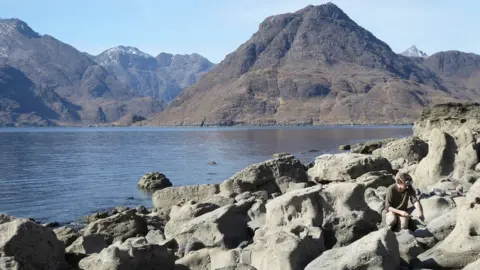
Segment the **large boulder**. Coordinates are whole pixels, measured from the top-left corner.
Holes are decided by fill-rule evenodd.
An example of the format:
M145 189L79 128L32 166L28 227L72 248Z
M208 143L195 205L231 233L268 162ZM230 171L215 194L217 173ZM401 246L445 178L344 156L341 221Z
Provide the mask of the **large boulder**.
M56 234L58 240L60 240L64 245L66 247L70 246L75 240L81 236L79 232L78 232L72 228L64 226L62 227L56 228L52 231Z
M276 193L284 193L289 187L290 183L298 183L307 182L308 179L304 165L296 158L291 155L286 155L259 163L250 165L243 170L235 174L229 179L220 184L220 189L223 195L229 197L234 197L237 195L248 191L253 192L262 190L268 192L269 195Z
M456 208L456 204L454 200L450 197L446 196L442 197L443 196L431 196L431 197L420 199L421 204L423 209L423 213L425 218L424 222L428 224L431 221L447 213ZM418 211L416 208L412 213L413 216L418 216Z
M443 268L460 269L480 258L480 243L479 239L480 225L480 181L477 181L471 188L467 194L465 200L461 203L457 205L457 218L455 227L451 233L446 237L444 241L438 244L433 248L418 256L418 261L415 267L435 269Z
M173 186L172 185L172 184L168 178L163 174L159 172L152 172L146 174L139 180L138 185L137 183L138 188L144 189L149 191L153 191L169 187Z
M476 141L471 129L460 129L454 134L454 138L456 143L456 152L454 164L454 170L451 176L455 179L463 180L465 182L469 181L468 177L473 176L475 178L480 177L480 173L476 172L475 168L479 161L479 154L478 152L479 146Z
M266 227L259 230L255 235L253 243L247 247L242 252L242 262L250 264L259 270L266 270L275 269L290 270L303 269L311 261L320 255L325 249L323 236L320 228L304 226L300 225L296 226L291 225L289 226L270 228Z
M382 186L387 187L394 183L395 183L394 175L385 171L376 171L372 172L369 172L364 174L358 178L357 177L356 182L365 186L365 188L373 188L375 189Z
M236 247L243 241L248 239L248 229L247 224L250 220L247 214L248 209L252 206L253 200L248 201L243 201L235 204L222 207L208 213L199 216L185 222L176 223L176 225L169 226L165 233L165 238L170 239L175 238L179 246L185 245L188 240L193 237L197 239L207 247L218 247L231 249Z
M66 252L69 253L87 254L97 253L101 252L104 248L108 247L107 243L102 235L98 235L92 234L94 235L83 236L79 237L76 241L66 248Z
M165 232L168 236L174 233L179 225L187 222L195 218L207 213L215 210L219 208L217 205L208 203L196 203L192 201L189 201L184 204L185 205L173 206L170 213L170 218L165 227Z
M448 103L446 104L439 104L429 108L425 108L420 118L415 121L413 129L414 135L425 140L430 140L430 134L434 128L446 133L453 134L458 130L462 128L470 129L476 133L480 133L480 104L476 103Z
M200 250L194 251L187 254L182 258L179 259L175 262L176 266L176 270L199 270L222 269L226 267L235 267L239 261L240 257L240 249L225 250L218 248L205 248ZM239 265L239 269L243 269L243 265ZM251 269L250 267L245 269Z
M461 270L476 270L480 269L480 259L478 260L476 260L476 261L469 264L464 268Z
M145 219L137 215L135 209L131 209L104 219L101 219L89 224L85 229L84 236L99 234L103 236L106 240L108 244L117 241L123 241L128 238L135 237L139 235L143 236L147 234L148 230L147 225Z
M289 192L268 202L266 206L266 222L265 227L269 229L285 226L296 226L319 227L323 229L325 234L325 244L327 248L334 246L343 246L351 243L372 231L377 229L377 225L381 220L380 215L369 208L364 199L365 188L361 185L353 183L336 183L325 186L317 186L300 190Z
M217 194L220 192L219 185L215 184L203 184L201 185L194 185L186 186L170 187L160 190L156 191L152 196L153 206L160 212L164 212L169 213L172 207L190 200L194 201L198 203L206 201L213 198Z
M397 241L399 246L399 250L400 256L403 261L402 265L408 266L417 256L425 251L417 241L414 234L408 230L402 230L396 233Z
M165 247L158 245L148 244L145 238L131 238L124 242L125 243L118 242L104 249L99 253L95 253L83 259L79 263L79 268L85 270L112 270L135 269L152 269L173 270L175 269L174 258L170 255Z
M0 226L0 269L60 269L65 265L64 254L64 246L62 242L57 239L53 231L26 219L18 219L14 217L10 217L4 216L1 221Z
M316 158L314 166L308 170L308 175L311 180L315 182L325 181L348 180L353 180L371 171L383 171L391 172L392 170L391 165L388 160L383 157L359 154L345 153L339 154L325 154Z
M454 139L449 135L443 132L438 129L434 129L430 135L428 155L423 159L420 162L416 168L414 176L414 186L424 192L430 192L429 186L436 184L441 179L449 176L453 171L453 165L455 158L455 153L456 147Z
M422 140L416 137L408 137L393 141L388 143L383 147L373 151L373 155L377 155L382 156L386 158L391 162L396 160L402 158L408 162L418 162L425 157L428 153L428 144Z
M442 241L451 233L455 226L456 222L456 215L457 211L458 210L454 209L436 218L429 222L425 228L420 228L414 231L413 234L416 238L418 242L422 244L426 249L430 249L438 243Z
M365 192L365 201L369 207L371 209L381 215L383 211L385 208L385 194L379 191L372 188L367 188Z
M352 153L363 154L371 154L376 150L382 147L388 143L395 140L394 138L389 138L385 139L369 141L352 146L352 150L351 151Z
M326 270L349 269L397 269L400 265L400 256L398 242L395 233L387 229L381 229L365 236L348 246L344 247L336 248L323 252L323 254L308 264L305 270Z

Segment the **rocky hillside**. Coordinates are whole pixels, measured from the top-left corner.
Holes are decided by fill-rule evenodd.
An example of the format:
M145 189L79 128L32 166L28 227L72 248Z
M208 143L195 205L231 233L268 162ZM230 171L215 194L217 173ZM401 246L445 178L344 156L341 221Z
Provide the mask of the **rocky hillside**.
M112 74L114 74L119 81L133 89L136 96L146 96L153 97L168 102L175 98L183 89L196 83L202 74L210 70L214 65L205 58L197 54L185 55L174 55L166 53L159 54L156 58L133 47L118 46L107 50L92 58Z
M389 123L397 124L412 123L426 106L457 100L479 99L478 84L473 80L458 79L456 73L451 80L448 73L439 72L441 64L437 63L439 68L433 68L435 55L423 61L394 53L388 45L354 22L336 5L330 3L319 6L309 6L296 12L269 17L261 23L257 32L234 52L230 54L211 71L204 75L197 84L187 89L175 99L165 111L143 123L143 125L220 125L243 124L311 124L334 123L346 124ZM461 57L453 60L468 71L472 62ZM455 88L455 84L460 80L465 89Z

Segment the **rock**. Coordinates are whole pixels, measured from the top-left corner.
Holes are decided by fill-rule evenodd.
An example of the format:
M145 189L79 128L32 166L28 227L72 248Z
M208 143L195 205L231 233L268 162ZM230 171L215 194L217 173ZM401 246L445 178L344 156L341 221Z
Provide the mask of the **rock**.
M309 227L300 225L296 226L291 225L282 227L259 229L259 233L255 233L254 242L242 251L242 262L253 266L258 270L281 269L289 270L302 269L311 261L321 254L325 249L323 242L323 236L320 228L316 227Z
M153 230L162 230L163 232L166 222L167 224L168 217L166 216L164 217L160 215L157 213L151 213L143 216L147 224L147 227L148 231Z
M419 244L414 236L411 231L407 230L401 230L400 232L396 233L396 236L399 247L399 251L401 259L404 261L404 265L408 266L417 256L425 251Z
M476 260L476 261L469 264L464 268L461 270L476 270L480 269L480 259Z
M108 244L119 240L123 241L131 237L135 237L138 235L146 235L147 231L147 225L146 220L142 218L135 214L135 209L129 210L104 219L101 219L89 224L85 229L84 236L95 234L99 234L103 236Z
M351 145L347 144L348 145L341 145L339 148L339 150L346 151L351 150Z
M231 249L236 247L243 241L248 239L247 223L249 219L246 212L252 207L253 201L243 201L239 203L222 207L208 213L201 215L186 222L179 223L175 226L168 226L169 230L165 230L166 239L175 238L180 246L185 243L190 238L194 237L201 241L206 247L218 247Z
M376 171L374 172L369 172L364 174L358 178L356 180L357 183L364 185L365 188L373 188L375 189L381 186L387 187L394 183L395 183L394 175L389 173L386 171Z
M393 138L388 138L386 139L370 141L363 143L358 144L353 146L351 151L352 153L363 154L372 154L373 151L382 147L387 144L387 143L396 140Z
M325 154L316 158L314 167L308 170L308 175L310 180L316 182L325 181L346 180L353 180L371 171L380 171L384 170L388 172L392 171L390 163L384 157L347 153L343 153L341 154Z
M219 208L217 205L206 203L201 203L197 204L192 201L187 201L184 205L172 207L170 214L170 219L167 223L165 227L165 234L167 235L174 234L178 226L204 214L208 213L215 210Z
M66 252L69 253L73 253L86 254L88 255L94 253L98 253L102 251L103 249L108 247L107 243L102 235L98 235L92 234L93 235L83 236L79 237L76 241L66 248Z
M382 196L377 194L376 190L372 188L368 188L365 192L365 201L367 204L369 208L370 208L380 215L382 215L382 212L385 208L385 198L384 193L382 198Z
M114 215L120 213L130 210L130 208L126 206L118 206L116 207L112 210L110 215Z
M291 183L307 182L307 177L306 170L302 163L292 155L285 155L264 162L250 165L243 170L233 175L232 177L220 184L220 189L223 195L227 197L233 197L247 191L253 192L260 191L265 191L270 195L277 192L284 193Z
M139 181L137 185L138 187L139 188L151 191L159 190L165 188L170 187L173 185L172 184L168 178L163 174L159 172L152 172L144 175Z
M214 195L214 196L204 201L206 203L208 203L216 205L219 207L221 207L235 203L235 199L233 198L228 198L221 195Z
M216 165L218 164L214 161L211 161L207 163L210 165Z
M57 222L49 222L41 225L47 228L55 228L60 226L61 225Z
M276 153L272 155L272 158L275 159L281 158L289 156L291 156L291 153L283 152L285 153Z
M305 183L292 183L291 182L285 193L296 190L314 186L316 184L312 182L307 182Z
M448 176L453 170L453 163L455 159L455 152L456 147L454 139L449 135L435 128L430 135L429 146L429 151L427 156L421 160L417 167L413 176L413 180L414 186L424 192L429 193L430 191L429 186L435 184L440 179Z
M475 167L475 171L480 172L480 163L478 163Z
M152 196L153 206L160 212L168 212L169 214L171 208L175 205L183 203L189 200L192 200L198 203L206 201L210 199L220 192L219 186L215 184L203 184L201 185L184 186L174 187L170 187L156 191Z
M454 164L454 170L452 174L452 178L461 180L470 173L475 174L475 167L478 163L480 161L478 157L479 153L477 149L479 148L473 135L472 130L466 129L459 129L454 135L455 141L457 146ZM480 177L480 174L476 174L474 178Z
M230 266L214 269L217 270L257 270L256 268L247 264L238 264L236 265Z
M476 181L467 194L465 201L457 206L456 225L452 232L439 244L418 256L418 260L415 264L416 267L431 268L447 268L460 269L480 258L480 242L478 238L478 232L480 232L480 181Z
M418 162L424 158L428 153L428 144L422 140L416 137L408 137L389 142L381 148L377 149L372 152L373 155L378 155L384 157L391 162L400 158L402 158L408 162Z
M98 253L93 254L83 259L79 263L79 268L85 270L111 270L134 269L152 269L173 270L175 269L174 258L170 255L165 247L158 245L148 244L145 238L131 238L123 243L117 242Z
M249 216L251 220L261 219L265 219L266 211L266 204L264 201L260 200L256 200L256 201L248 211L248 216Z
M425 223L427 224L431 221L447 213L456 208L456 204L453 199L449 197L431 196L432 197L425 198L420 200L422 206L425 219ZM418 216L418 212L416 208L412 213L412 216Z
M160 245L162 242L166 240L164 234L159 230L150 230L145 237L145 238L149 244L155 244Z
M276 198L268 202L266 206L266 222L265 227L271 229L284 226L302 226L323 228L325 235L325 245L328 249L333 246L343 246L349 244L372 231L377 229L376 224L381 221L380 215L371 210L365 202L364 198L365 188L361 185L353 183L335 183L325 187L321 186L317 186L301 190L292 191Z
M100 219L107 218L109 216L108 212L98 212L94 213L85 217L84 216L84 220L87 224L90 223L94 222Z
M56 235L58 240L60 240L64 245L66 247L70 246L75 240L81 236L77 231L69 227L63 226L65 227L60 227L53 230L53 231Z
M145 206L141 205L142 206L137 206L136 208L136 212L140 214L148 214L149 212Z
M457 210L453 209L447 213L440 216L434 219L427 224L426 228L417 230L413 233L419 242L421 243L428 249L432 248L437 243L442 241L451 233L455 226L456 222L456 216Z
M446 104L440 104L423 110L421 117L415 121L413 129L414 135L425 140L430 140L430 135L433 129L437 129L442 132L453 134L462 128L466 128L471 130L475 133L480 133L480 105L477 103L448 103Z
M12 217L7 217L3 216L0 226L0 263L1 269L61 269L65 263L64 256L64 247L62 242L58 240L52 230L25 219L19 219Z
M308 264L305 270L320 270L353 269L398 269L400 262L400 256L398 243L395 234L391 231L387 229L381 229L365 236L346 247L336 248L323 252L323 254Z
M210 270L211 268L210 250L208 249L201 249L201 250L193 252L187 254L182 258L179 259L175 262L176 268L174 269L179 270Z
M266 201L268 200L268 192L261 190L263 191L258 191L253 193L248 191L238 195L235 197L235 201L239 202L240 201L248 199L252 197L259 200Z

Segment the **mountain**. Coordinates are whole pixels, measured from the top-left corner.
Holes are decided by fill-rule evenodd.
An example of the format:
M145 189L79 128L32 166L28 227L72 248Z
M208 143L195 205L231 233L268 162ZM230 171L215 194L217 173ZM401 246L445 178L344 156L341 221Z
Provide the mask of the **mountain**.
M425 58L429 56L424 52L423 51L418 49L415 45L413 45L405 51L401 53L401 55L409 57L418 57Z
M177 96L183 89L196 83L201 76L212 68L213 64L205 58L197 54L185 55L176 55L161 53L156 58L133 47L119 46L107 50L95 57L95 61L105 68L109 72L115 75L119 81L133 89L136 96L147 96L156 98L168 102Z
M184 125L283 124L369 124L392 123L397 124L410 123L419 116L424 106L456 100L459 95L458 90L447 88L443 77L416 59L397 54L385 43L354 22L336 4L329 3L318 6L309 6L296 12L268 17L261 23L257 32L247 41L201 78L198 83L184 90L165 110L154 117L140 123L140 125Z
M39 123L70 124L82 124L112 122L129 113L147 116L153 113L161 111L164 105L160 101L146 97L137 97L134 92L126 85L120 82L116 77L94 61L87 55L49 35L41 35L33 30L24 22L18 19L0 19L0 63L4 78L1 90L3 102L17 104L7 110L2 107L0 125L11 124L18 118L18 112L22 115L28 112L38 115L40 119L47 119ZM30 101L21 100L23 93L28 93L27 97Z

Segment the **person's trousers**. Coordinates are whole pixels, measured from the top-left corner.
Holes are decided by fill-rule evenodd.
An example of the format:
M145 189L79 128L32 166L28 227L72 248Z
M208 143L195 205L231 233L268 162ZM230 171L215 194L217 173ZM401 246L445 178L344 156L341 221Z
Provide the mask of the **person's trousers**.
M408 229L408 225L409 217L403 217L391 212L387 212L385 218L385 224L391 228L397 224L399 221L400 223L400 229Z

